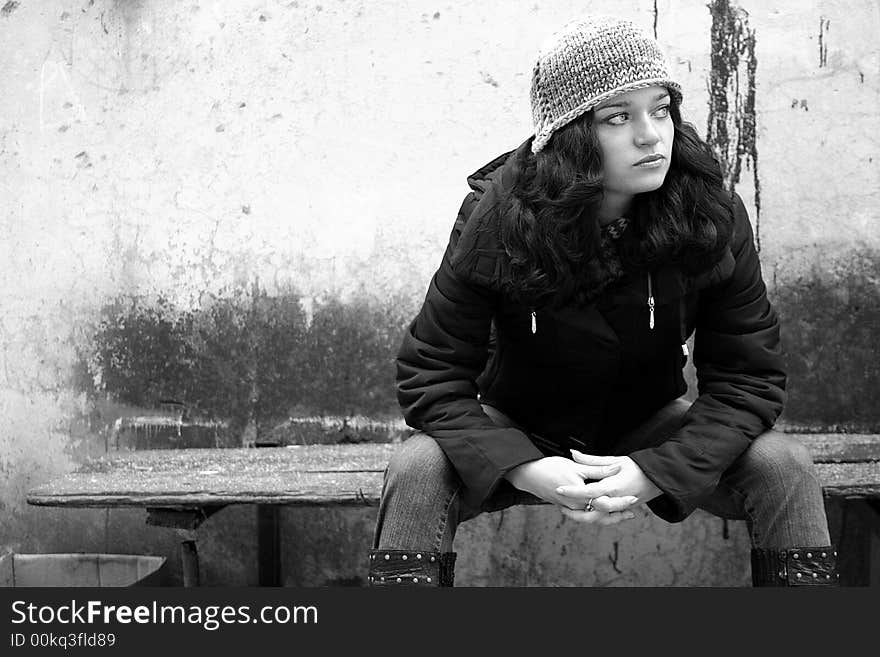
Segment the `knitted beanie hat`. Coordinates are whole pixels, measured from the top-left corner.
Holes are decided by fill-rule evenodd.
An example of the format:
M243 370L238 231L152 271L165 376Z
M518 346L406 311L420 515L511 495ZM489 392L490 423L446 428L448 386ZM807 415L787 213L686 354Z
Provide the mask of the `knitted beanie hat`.
M567 23L546 42L540 50L533 70L531 90L531 103L535 135L532 145L532 152L537 153L547 144L554 132L607 99L625 92L655 85L664 86L681 101L681 85L671 78L666 60L656 40L631 22L607 16L595 15Z

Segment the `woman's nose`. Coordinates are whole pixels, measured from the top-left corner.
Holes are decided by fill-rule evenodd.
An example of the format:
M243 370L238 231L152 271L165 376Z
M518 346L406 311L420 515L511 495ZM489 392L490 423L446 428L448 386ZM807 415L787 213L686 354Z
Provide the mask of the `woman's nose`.
M636 141L638 145L654 145L660 141L660 137L658 132L649 117L648 119L643 119L636 124Z

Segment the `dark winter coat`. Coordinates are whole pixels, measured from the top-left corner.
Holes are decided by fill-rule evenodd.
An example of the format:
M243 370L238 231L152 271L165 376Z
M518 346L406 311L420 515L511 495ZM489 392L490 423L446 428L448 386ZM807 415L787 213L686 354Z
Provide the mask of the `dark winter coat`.
M780 357L778 318L768 301L748 215L738 195L734 201L735 233L722 258L710 270L691 278L674 266L659 267L651 272L631 272L605 290L591 305L553 311L529 308L512 301L501 289L501 273L507 257L498 237L498 189L507 182L506 153L467 178L472 190L463 202L440 266L432 279L423 306L407 330L397 357L398 398L408 424L434 437L462 479L465 502L477 507L491 495L507 472L520 464L552 454L568 454L569 446L593 454L616 454L618 439L687 390L681 371L688 356L682 345L695 330L694 353L699 393L680 430L659 444L628 453L663 493L648 504L653 511L670 522L681 521L695 509L700 498L715 489L721 475L757 436L773 425L783 406L785 378ZM481 402L495 406L526 429L497 428L481 409ZM649 327L648 276L655 303L653 329Z

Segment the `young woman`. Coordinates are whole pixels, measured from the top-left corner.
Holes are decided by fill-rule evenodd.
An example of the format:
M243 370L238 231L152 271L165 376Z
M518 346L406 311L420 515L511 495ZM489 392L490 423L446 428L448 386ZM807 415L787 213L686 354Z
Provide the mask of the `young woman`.
M822 495L808 451L798 443L771 429L783 406L786 377L781 366L778 318L768 302L748 216L740 198L723 190L721 172L708 146L680 116L681 88L672 78L657 42L630 23L607 17L591 17L566 24L542 49L533 70L531 96L535 135L514 151L494 160L469 177L470 188L421 310L408 328L397 357L398 398L408 424L421 431L403 442L386 471L368 577L372 585L452 585L454 564L453 539L459 522L516 504L552 503L571 520L610 526L634 517L632 508L643 503L668 522L680 522L699 507L724 518L745 519L751 535L753 583L774 586L836 583L835 550L831 547ZM689 355L685 341L694 333L699 397L687 404L682 369Z

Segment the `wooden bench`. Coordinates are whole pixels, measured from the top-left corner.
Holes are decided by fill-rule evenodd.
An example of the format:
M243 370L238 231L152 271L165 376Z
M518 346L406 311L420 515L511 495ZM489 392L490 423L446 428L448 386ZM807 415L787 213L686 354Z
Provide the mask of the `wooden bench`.
M30 492L27 498L28 504L72 508L146 508L148 525L174 528L181 536L184 586L196 586L200 582L195 530L208 518L228 505L237 504L256 505L258 533L258 580L261 585L280 584L280 544L278 512L280 506L377 505L381 489L383 472L396 444L355 444L252 448L143 450L115 452L87 462L75 471Z
M226 506L234 504L255 504L258 520L259 583L264 586L281 584L279 506L348 506L377 505L380 494L384 469L397 444L317 445L282 447L215 449L150 450L114 453L85 463L75 471L30 491L26 501L33 505L72 508L142 507L147 510L147 524L175 528L182 536L182 561L185 587L200 584L196 532L200 524ZM796 434L810 448L826 498L834 499L855 510L861 524L850 523L846 545L840 545L842 554L855 550L870 560L874 536L880 525L880 434Z

